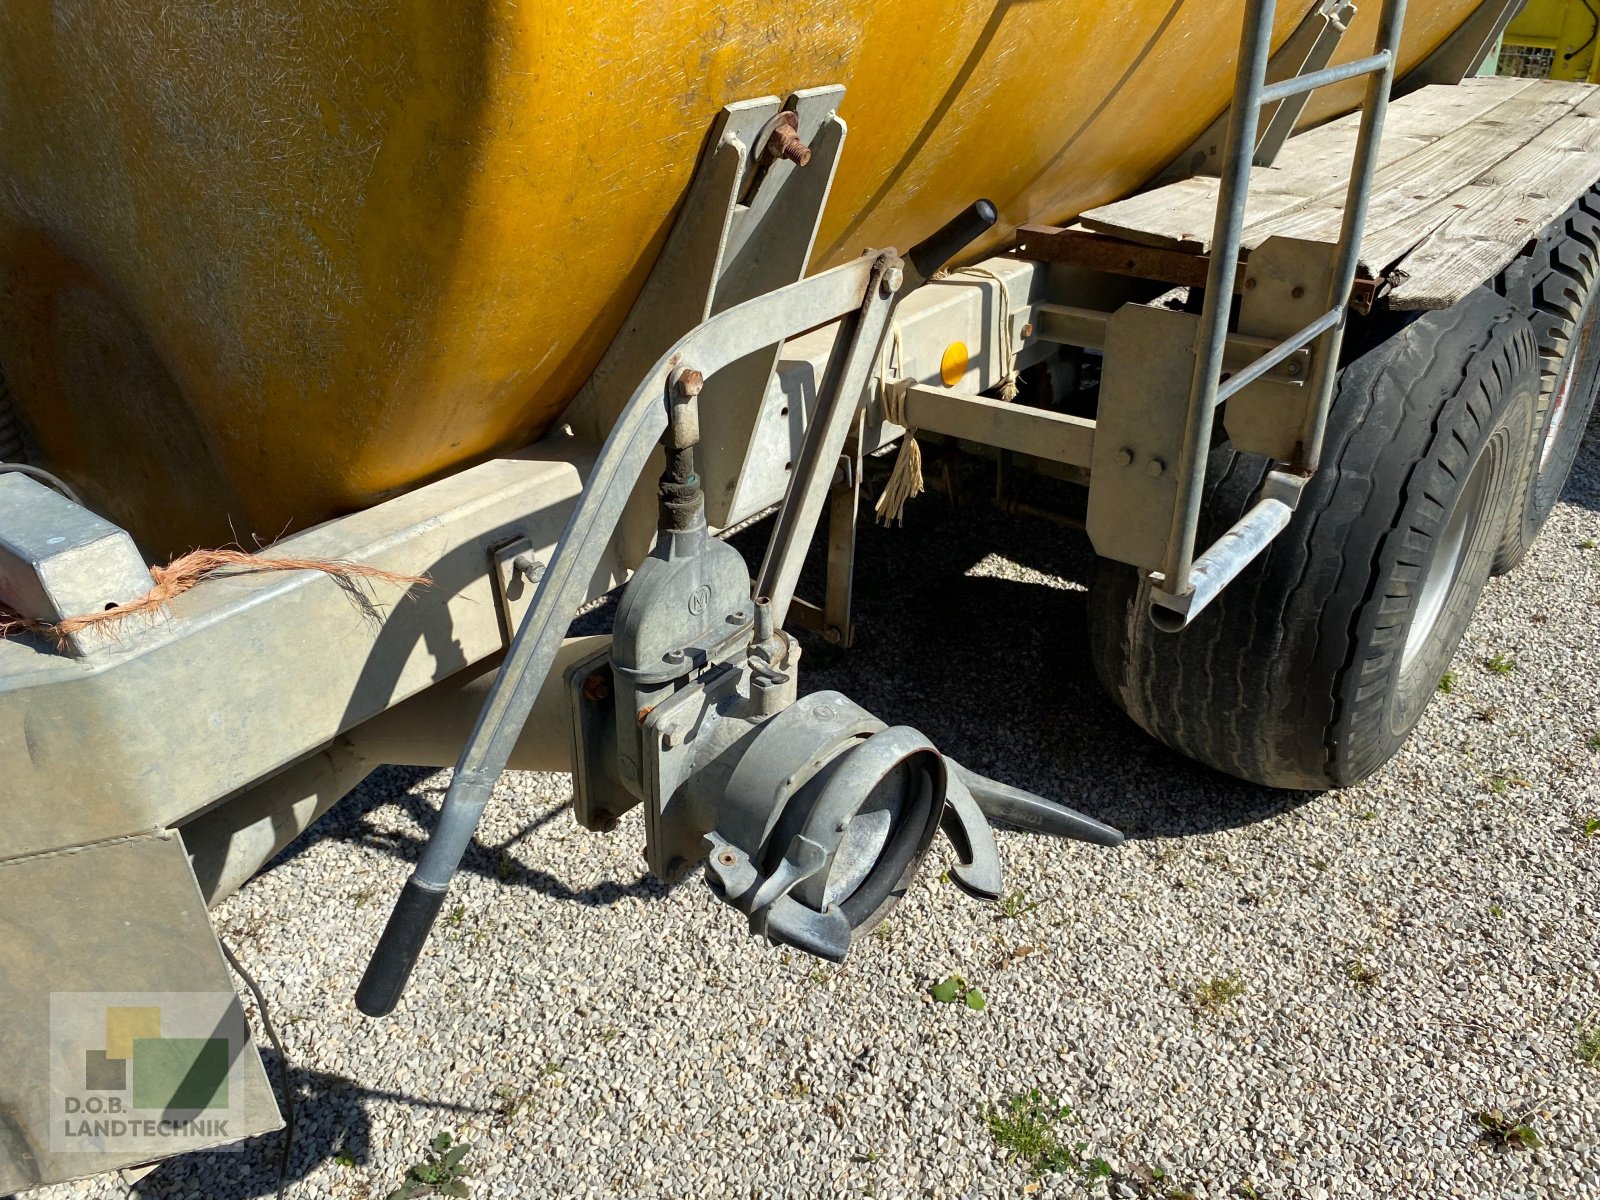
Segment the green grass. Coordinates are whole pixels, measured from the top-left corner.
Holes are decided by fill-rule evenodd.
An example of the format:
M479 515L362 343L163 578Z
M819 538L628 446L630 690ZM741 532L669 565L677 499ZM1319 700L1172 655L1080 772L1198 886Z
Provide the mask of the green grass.
M1455 672L1451 671L1446 671L1441 677L1437 685L1437 691L1447 694L1454 692L1458 678Z
M1582 1025L1577 1029L1576 1054L1580 1061L1592 1067L1600 1068L1600 1025Z
M1600 836L1600 815L1587 815L1579 818L1578 825L1581 836L1586 839Z
M1057 1124L1072 1117L1071 1109L1065 1105L1053 1105L1045 1101L1037 1088L1011 1096L1002 1106L986 1105L983 1113L985 1122L996 1143L1012 1157L1022 1162L1034 1177L1051 1173L1078 1169L1078 1157L1073 1148L1062 1142L1056 1135Z
M1195 987L1190 994L1191 1005L1197 1012L1218 1013L1245 993L1246 989L1240 975L1236 972L1225 976L1219 976L1203 982Z
M1483 660L1483 665L1492 673L1503 676L1508 675L1515 669L1515 659L1500 653L1496 653Z
M998 908L1002 916L1013 919L1018 918L1038 908L1039 902L1029 902L1026 895L1023 891L1018 890L1005 895L998 903Z
M1532 1112L1514 1115L1499 1109L1489 1109L1477 1112L1477 1120L1481 1139L1500 1150L1533 1150L1542 1146L1543 1142L1529 1121Z
M1346 974L1351 981L1359 986L1369 986L1376 983L1382 976L1383 972L1367 964L1362 957L1358 955L1350 960L1346 965Z

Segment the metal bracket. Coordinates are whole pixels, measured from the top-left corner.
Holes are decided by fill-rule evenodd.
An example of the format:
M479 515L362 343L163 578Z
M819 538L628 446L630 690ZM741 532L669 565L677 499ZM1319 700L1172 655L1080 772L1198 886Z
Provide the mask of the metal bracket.
M532 602L538 581L543 575L544 565L535 558L533 544L527 537L519 537L491 549L492 571L496 598L505 644L509 644Z
M576 432L597 441L605 439L636 383L677 340L711 316L803 278L845 135L845 123L835 114L845 89L832 86L797 91L784 102L769 96L726 106L716 119L677 216L653 268L621 329L565 416ZM722 526L739 490L747 443L781 347L776 343L752 352L707 383L701 404L716 407L720 419L709 424L700 446L698 463L710 525ZM647 470L625 513L617 538L623 561L632 565L643 558L655 533L654 472ZM804 167L767 151L782 112L795 113L795 135L810 152Z
M592 655L574 662L565 674L564 681L571 714L574 818L581 827L594 832L610 832L621 815L639 803L639 798L621 784L610 765L619 762L612 698L615 684L610 661L611 651L609 645Z
M1267 64L1266 81L1274 83L1323 69L1328 64L1354 16L1357 7L1348 0L1321 0L1293 31ZM1197 176L1220 176L1232 113L1231 108L1225 111L1159 176L1152 186ZM1309 99L1308 91L1282 100L1263 112L1261 131L1255 143L1253 165L1271 166L1295 127Z
M23 616L51 622L106 609L143 597L152 587L152 579L130 535L45 485L19 473L0 473L0 600ZM108 640L73 637L68 643L75 654L83 654Z
M1094 420L965 393L917 385L908 387L905 398L906 419L911 427L963 440L1071 465L1090 466L1097 427Z
M1273 236L1250 254L1237 325L1240 332L1260 340L1269 347L1285 340L1320 316L1333 289L1336 244ZM1326 344L1321 339L1281 364L1296 368L1286 380L1281 372L1271 373L1241 390L1226 401L1223 416L1226 432L1235 449L1285 462L1303 461L1302 434L1317 392L1305 384L1312 378L1311 351L1323 352ZM1224 358L1225 368L1239 369Z
M1128 304L1107 321L1098 423L1094 434L1086 528L1097 555L1152 570L1159 566L1167 549L1178 492L1177 464L1182 442L1199 320L1196 314Z
M1508 25L1525 4L1526 0L1491 0L1481 4L1429 55L1396 82L1394 93L1396 97L1407 95L1429 85L1440 84L1454 85L1474 73L1499 43Z

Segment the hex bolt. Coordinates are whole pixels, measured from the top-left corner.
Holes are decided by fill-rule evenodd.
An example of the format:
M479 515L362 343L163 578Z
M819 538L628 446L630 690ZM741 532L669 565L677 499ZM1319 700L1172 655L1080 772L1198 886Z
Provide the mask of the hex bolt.
M530 582L536 582L543 577L544 565L531 554L524 552L512 558L511 567L514 575L522 578Z
M589 702L599 702L609 698L610 694L609 684L602 672L597 671L587 676L582 689L582 697Z
M1166 468L1165 462L1159 458L1153 457L1148 462L1146 468L1147 474L1152 477L1158 477L1162 475Z
M1034 325L1030 322L1023 325L1020 332L1023 339L1030 338L1034 335Z
M697 397L702 391L704 379L702 372L692 369L684 369L679 372L675 381L675 394L682 398L688 398Z
M1124 466L1131 466L1135 458L1134 451L1130 448L1125 447L1120 449L1116 453L1116 460L1119 465Z
M904 274L902 268L895 266L885 271L880 283L880 294L885 297L893 296L904 284Z
M784 158L800 167L806 166L810 160L812 152L798 136L798 117L795 112L786 110L779 114L767 142L766 151L772 158Z

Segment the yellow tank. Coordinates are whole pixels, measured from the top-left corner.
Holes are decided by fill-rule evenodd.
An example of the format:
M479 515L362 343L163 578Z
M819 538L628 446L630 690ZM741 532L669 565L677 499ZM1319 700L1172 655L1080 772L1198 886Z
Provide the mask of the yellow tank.
M0 356L22 423L44 458L153 552L263 538L365 505L543 431L581 384L642 284L715 112L735 100L842 82L850 132L812 267L828 266L869 246L910 245L979 193L997 201L1003 220L986 247L1024 221L1059 220L1129 192L1162 167L1226 106L1242 6L1179 0L847 1L810 7L733 0L701 10L662 0L217 0L114 3L9 3L0 14ZM1412 0L1402 70L1436 47L1478 0ZM1379 4L1365 3L1340 58L1369 51ZM1282 0L1276 34L1281 42L1313 0Z

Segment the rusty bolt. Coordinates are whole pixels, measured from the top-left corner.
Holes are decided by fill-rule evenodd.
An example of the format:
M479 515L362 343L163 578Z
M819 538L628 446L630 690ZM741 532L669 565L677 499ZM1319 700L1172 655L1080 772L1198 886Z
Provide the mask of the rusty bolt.
M798 136L798 117L795 112L786 110L779 114L767 143L766 152L774 158L783 158L803 168L810 161L811 151Z
M585 700L592 702L601 702L610 696L609 684L603 673L596 671L586 678L582 690L582 695Z
M1032 337L1034 333L1034 325L1031 323L1025 323L1021 329L1021 336L1026 339Z
M696 397L701 393L704 377L700 370L686 369L679 374L674 387L678 396L684 398Z
M654 706L648 706L639 709L636 715L636 722L641 728L652 711Z

